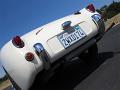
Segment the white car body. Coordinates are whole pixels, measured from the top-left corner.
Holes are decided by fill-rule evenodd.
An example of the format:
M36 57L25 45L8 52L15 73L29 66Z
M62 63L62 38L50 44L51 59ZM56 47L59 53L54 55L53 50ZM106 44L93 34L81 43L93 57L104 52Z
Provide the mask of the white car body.
M34 81L36 75L44 69L44 63L41 57L36 54L35 49L33 46L37 43L41 43L42 44L47 55L49 59L49 63L47 64L51 64L55 62L62 57L66 56L64 57L67 59L69 59L75 56L74 54L72 57L72 54L67 54L69 53L87 42L88 43L87 46L84 47L84 49L86 49L96 42L96 37L99 33L104 31L104 28L99 31L101 27L96 20L91 17L94 15L101 15L96 12L93 13L89 11L85 8L79 11L82 14L73 14L62 18L47 24L36 29L20 37L24 41L25 45L23 48L16 48L13 44L11 39L1 50L0 55L0 59L3 67L6 72L15 83L15 84L19 86L20 89L24 90L28 90ZM74 25L79 25L86 35L84 38L75 43L71 45L67 48L64 48L64 47L58 39L58 34L63 33L64 31L61 25L67 21L71 21L71 27L76 26ZM25 58L25 54L28 52L32 52L34 55L34 60L32 61L27 61ZM48 69L53 68L49 66L45 69ZM103 22L102 20L102 25L104 25ZM77 50L75 54L78 52ZM79 51L82 52L83 50ZM90 43L89 41L90 39Z

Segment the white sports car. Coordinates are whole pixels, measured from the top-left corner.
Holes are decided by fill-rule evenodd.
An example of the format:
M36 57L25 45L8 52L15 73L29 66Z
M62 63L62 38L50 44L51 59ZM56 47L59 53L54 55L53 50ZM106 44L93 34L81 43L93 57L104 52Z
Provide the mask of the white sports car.
M47 24L36 29L22 36L16 36L11 40L1 49L0 54L0 58L2 65L2 66L6 73L9 77L14 87L18 90L27 90L30 88L34 81L37 75L41 75L43 72L45 76L50 75L46 72L54 72L55 69L59 66L66 61L68 61L75 57L80 55L80 54L86 50L88 50L88 54L92 57L95 57L97 53L97 47L96 43L104 34L105 29L104 22L100 14L96 12L94 6L91 4L86 7L72 14Z

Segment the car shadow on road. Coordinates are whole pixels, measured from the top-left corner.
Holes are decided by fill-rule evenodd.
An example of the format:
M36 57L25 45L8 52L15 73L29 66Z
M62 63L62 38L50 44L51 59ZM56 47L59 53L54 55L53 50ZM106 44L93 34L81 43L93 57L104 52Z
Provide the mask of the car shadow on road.
M11 86L13 85L11 85L9 86L2 90L13 90L15 89Z
M40 83L36 83L39 85L31 86L33 87L29 90L73 90L75 86L76 86L91 74L103 63L107 60L109 60L110 57L111 59L114 55L114 53L112 52L103 52L98 54L98 59L94 61L91 60L91 63L87 63L85 62L86 60L85 61L80 59L78 60L73 61L72 63L66 66L62 69L58 69L58 71L49 81L49 82L43 85L40 85ZM84 58L87 59L89 58Z

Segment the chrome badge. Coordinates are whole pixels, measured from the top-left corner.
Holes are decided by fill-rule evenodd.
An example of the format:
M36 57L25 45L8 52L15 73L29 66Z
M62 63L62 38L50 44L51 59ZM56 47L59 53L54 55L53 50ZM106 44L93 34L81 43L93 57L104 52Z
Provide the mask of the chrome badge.
M72 22L71 21L67 21L62 24L62 27L65 31L65 29L69 28Z

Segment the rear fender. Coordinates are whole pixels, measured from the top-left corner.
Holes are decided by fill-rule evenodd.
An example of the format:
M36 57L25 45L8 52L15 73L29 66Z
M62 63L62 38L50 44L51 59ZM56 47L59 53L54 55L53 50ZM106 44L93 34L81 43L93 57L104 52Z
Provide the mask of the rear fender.
M9 42L1 49L0 53L0 57L1 63L2 65L10 76L16 83L21 89L22 87L22 90L27 90L31 85L37 73L36 69L34 64L37 63L37 60L35 60L37 58L33 58L35 59L32 61L30 62L25 59L25 54L27 51L25 48L21 49L14 47L11 41Z

